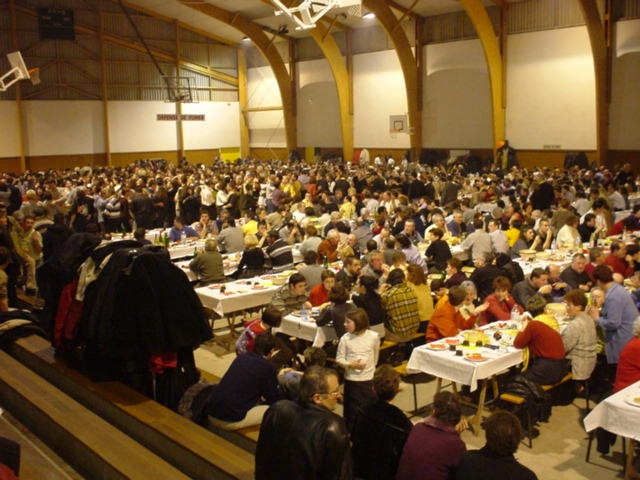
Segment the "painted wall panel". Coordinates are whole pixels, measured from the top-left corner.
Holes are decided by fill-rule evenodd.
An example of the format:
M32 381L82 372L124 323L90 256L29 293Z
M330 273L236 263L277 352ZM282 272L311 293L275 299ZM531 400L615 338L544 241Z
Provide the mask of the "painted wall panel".
M257 148L286 148L286 139L284 127L284 116L281 110L261 112L250 112L247 116L247 121L250 132L250 147ZM270 67L247 68L247 107L253 108L281 106L282 102L278 85L272 70Z
M384 51L354 56L353 62L354 70L354 147L359 148L365 147L388 148L410 148L409 135L400 133L392 135L389 131L389 116L407 114L407 100L404 80L398 59L394 50Z
M25 155L30 156L55 155L90 153L105 153L104 136L102 127L103 121L102 103L98 101L26 101L22 103L25 125Z
M484 55L479 39L430 45L425 48L425 62L426 78L424 87L423 134L423 145L428 148L491 148L492 140L492 117L489 78Z
M0 101L0 130L2 138L0 142L0 158L7 157L13 157L20 156L20 146L18 120L17 103L13 101Z
M111 152L127 152L177 150L177 134L175 121L156 121L157 114L176 114L174 103L133 101L115 101L109 103L109 122L111 146Z
M513 35L508 38L506 135L515 149L542 149L546 145L568 150L587 150L596 148L595 83L594 69L586 27L576 27L563 29Z
M612 75L613 84L610 114L610 148L622 150L640 150L640 137L638 133L640 129L640 20L634 20L616 23L616 49L617 55L613 58Z
M239 106L237 102L202 102L202 103L183 104L183 114L205 114L205 121L192 121L184 122L184 148L190 150L235 147L240 146Z
M302 146L325 147L334 147L342 145L342 138L340 126L340 113L336 85L328 62L323 60L299 62L298 66L298 115L297 119L298 131L298 144Z

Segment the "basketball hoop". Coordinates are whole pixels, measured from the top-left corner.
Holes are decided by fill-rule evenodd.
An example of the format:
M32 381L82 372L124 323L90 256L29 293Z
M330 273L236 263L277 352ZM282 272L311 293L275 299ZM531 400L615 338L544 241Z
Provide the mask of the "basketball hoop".
M195 87L195 79L192 77L181 76L163 75L163 79L167 89L168 98L164 102L171 103L198 103L197 90Z

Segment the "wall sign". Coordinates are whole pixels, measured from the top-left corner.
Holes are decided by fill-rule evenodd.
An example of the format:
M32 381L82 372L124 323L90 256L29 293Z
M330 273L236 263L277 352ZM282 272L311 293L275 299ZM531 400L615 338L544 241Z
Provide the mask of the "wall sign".
M205 121L205 114L179 114L181 115L173 114L157 114L157 121L174 121L178 120L185 121Z

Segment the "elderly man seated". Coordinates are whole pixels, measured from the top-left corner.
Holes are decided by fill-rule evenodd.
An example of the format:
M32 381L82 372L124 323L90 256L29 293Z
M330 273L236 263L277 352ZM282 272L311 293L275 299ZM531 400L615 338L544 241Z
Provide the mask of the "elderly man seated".
M226 280L223 264L222 257L217 247L217 241L214 239L208 239L205 243L204 252L194 257L189 264L189 269L198 277L200 284L206 284L216 282L222 282Z

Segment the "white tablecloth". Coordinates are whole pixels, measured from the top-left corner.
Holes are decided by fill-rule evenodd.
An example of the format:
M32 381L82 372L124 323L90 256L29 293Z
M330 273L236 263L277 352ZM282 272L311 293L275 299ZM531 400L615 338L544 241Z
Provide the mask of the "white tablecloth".
M640 440L640 404L636 405L629 404L625 399L636 398L640 398L640 381L633 384L600 402L584 419L584 425L587 432L591 431L599 427L601 427L611 432L637 441Z
M450 249L452 256L459 258L463 262L470 259L470 250L465 250L461 248L460 244L457 245L451 246L450 245Z
M194 281L198 280L197 275L189 269L189 265L191 261L190 259L188 260L183 260L174 262L187 276L190 281ZM223 264L224 272L225 276L229 276L233 274L237 271L238 261L234 259L228 259L223 257Z
M620 211L615 211L614 214L614 222L618 222L628 217L633 212L630 210L624 210Z
M484 213L492 213L494 208L497 207L497 203L490 202L482 202L484 203L479 203L473 208L477 211Z
M196 248L200 250L204 249L205 240L200 240L192 242L188 242L184 245L180 244L170 246L168 250L170 255L171 260L187 257L192 257Z
M407 369L414 372L420 371L461 384L469 385L471 391L476 391L478 384L478 380L486 379L523 361L522 351L509 346L507 351L500 351L481 348L477 351L490 360L482 362L473 362L461 356L456 356L454 351L447 350L441 351L431 350L427 344L414 349L408 363Z
M220 292L220 285L213 285L197 288L196 287L195 291L204 306L210 308L222 317L223 316L247 309L267 305L270 301L273 294L280 286L273 286L269 280L265 280L260 277L256 277L248 280L240 280L233 282L224 283L226 291L223 293ZM260 285L253 285L256 281Z
M281 332L285 334L316 343L323 344L327 341L331 341L337 338L334 327L328 326L318 327L314 321L304 320L297 314L290 314L283 317L280 327L272 329L274 333Z
M554 264L558 265L561 271L571 264L571 258L570 257L560 260L556 261L540 260L528 261L521 258L514 259L514 261L518 263L522 269L525 276L527 276L532 272L534 268L547 268L550 264Z

